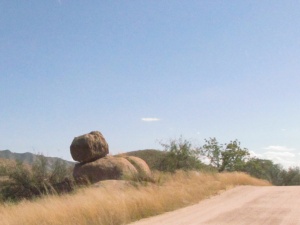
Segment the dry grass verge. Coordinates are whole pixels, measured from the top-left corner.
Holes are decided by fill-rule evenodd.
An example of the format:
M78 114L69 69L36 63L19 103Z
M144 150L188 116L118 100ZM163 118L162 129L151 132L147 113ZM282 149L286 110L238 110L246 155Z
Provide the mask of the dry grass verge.
M16 204L8 204L0 205L0 225L72 225L108 225L125 224L140 219L176 209L177 208L196 203L203 199L214 195L223 190L239 185L270 185L268 182L256 179L242 173L209 174L194 172L184 172L180 171L173 175L156 174L156 179L161 184L157 185L152 184L147 186L143 185L133 186L127 182L105 182L96 187L87 188L79 190L74 195L56 196L50 196L34 201L26 201Z

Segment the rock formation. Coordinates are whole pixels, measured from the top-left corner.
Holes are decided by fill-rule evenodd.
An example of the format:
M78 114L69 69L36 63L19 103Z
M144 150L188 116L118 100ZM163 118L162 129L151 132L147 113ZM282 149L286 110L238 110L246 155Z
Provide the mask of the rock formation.
M71 154L74 160L80 162L75 165L73 172L74 179L78 182L87 182L94 183L105 180L117 180L125 178L132 178L138 176L142 178L151 178L151 172L148 166L145 161L137 157L129 156L106 156L109 152L108 145L102 134L98 131L93 131L88 134L80 135L82 136L75 137L70 147Z

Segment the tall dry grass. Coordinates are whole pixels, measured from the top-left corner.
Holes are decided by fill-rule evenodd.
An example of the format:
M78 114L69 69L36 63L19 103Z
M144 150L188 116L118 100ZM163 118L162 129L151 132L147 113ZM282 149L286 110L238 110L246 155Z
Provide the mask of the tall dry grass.
M62 196L50 196L34 201L26 201L16 204L5 204L0 205L0 225L51 225L94 225L99 224L108 225L125 224L143 218L158 214L188 205L196 203L203 199L216 194L222 190L239 185L270 185L268 182L256 179L242 173L211 174L194 172L184 172L180 171L173 175L168 175L156 174L156 179L161 185L132 185L122 182L106 182L98 187L92 187L79 190L74 194Z

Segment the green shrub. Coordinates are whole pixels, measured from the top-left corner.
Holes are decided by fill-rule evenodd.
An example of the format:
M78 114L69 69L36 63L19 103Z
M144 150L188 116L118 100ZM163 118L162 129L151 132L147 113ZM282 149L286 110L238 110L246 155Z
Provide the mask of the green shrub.
M3 182L3 186L0 191L1 191L0 196L2 200L7 201L15 201L23 199L31 199L42 195L49 194L58 194L71 191L73 188L73 183L71 179L71 173L66 164L58 161L53 164L49 169L49 166L47 160L43 155L39 155L37 159L31 168L24 166L21 162L17 162L15 169L9 172L9 178L7 181Z

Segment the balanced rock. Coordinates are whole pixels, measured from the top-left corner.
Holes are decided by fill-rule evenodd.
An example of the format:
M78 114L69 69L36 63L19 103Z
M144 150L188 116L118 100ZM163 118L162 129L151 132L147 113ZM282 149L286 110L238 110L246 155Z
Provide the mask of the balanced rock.
M91 162L106 156L109 152L109 148L107 143L105 139L102 134L98 131L93 131L91 132L74 138L73 142L71 144L70 149L72 157L75 161L82 162Z
M129 178L138 174L137 170L126 158L120 157L106 156L95 161L87 163L80 163L76 164L74 168L73 173L74 178L78 181L87 180L92 183L95 183L99 181L106 180L116 180L121 179L127 177Z

